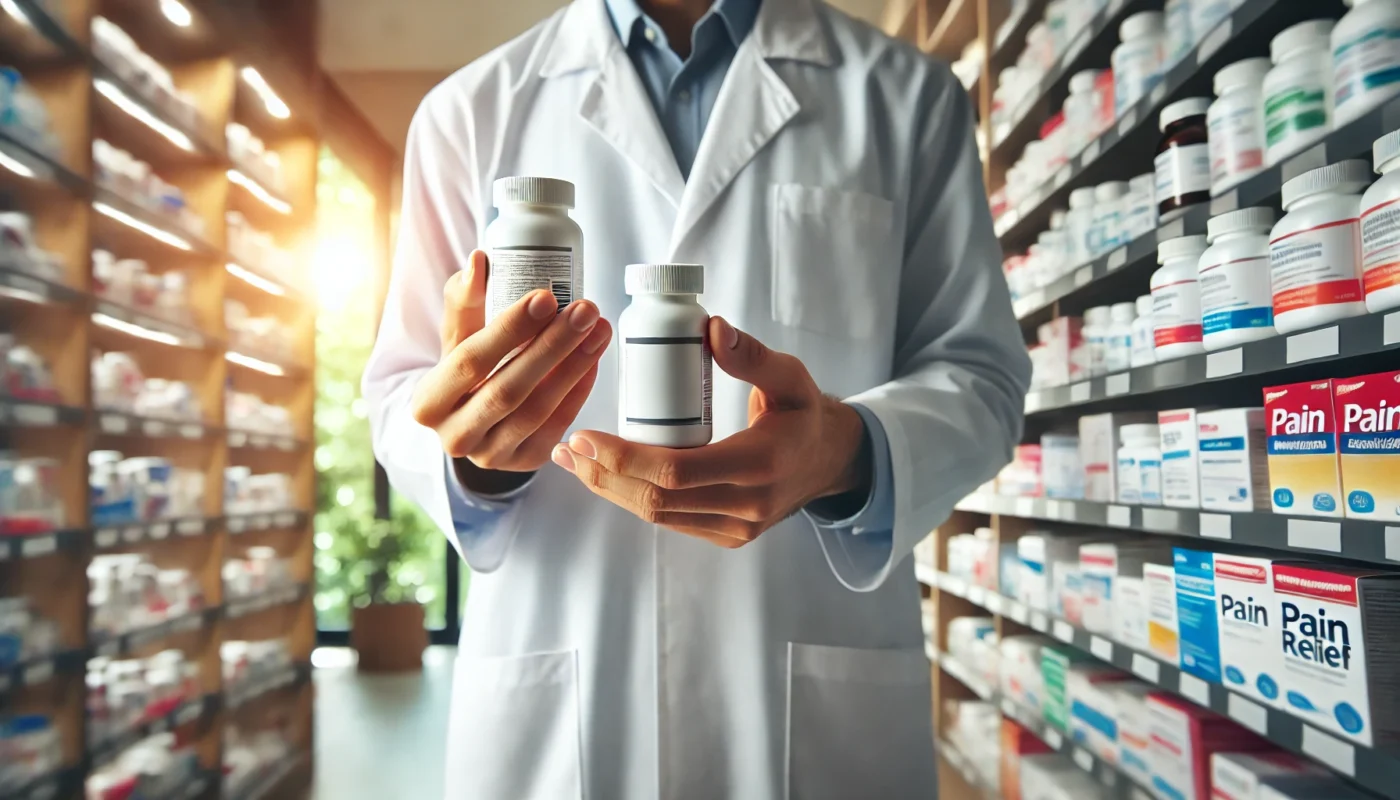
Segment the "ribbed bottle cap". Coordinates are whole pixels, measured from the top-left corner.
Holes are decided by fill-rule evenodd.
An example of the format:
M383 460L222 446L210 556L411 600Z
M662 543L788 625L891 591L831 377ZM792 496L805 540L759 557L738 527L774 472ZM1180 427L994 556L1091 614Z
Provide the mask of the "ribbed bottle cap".
M1271 67L1271 61L1267 58L1260 57L1238 61L1223 68L1216 72L1213 82L1213 90L1217 96L1222 96L1231 89L1251 86L1260 87L1267 73Z
M493 184L493 203L498 208L507 203L522 203L542 205L560 206L573 209L575 201L575 187L571 182L560 179L541 177L516 176L497 179Z
M624 287L628 295L646 294L702 294L704 290L704 266L699 264L632 264L625 267Z
M1207 242L1214 242L1216 238L1233 233L1252 231L1266 233L1273 227L1276 221L1276 216L1272 208L1260 207L1251 207L1223 214L1209 219L1207 225Z
M1094 190L1094 197L1096 202L1109 202L1119 199L1128 192L1128 183L1121 181L1110 181L1096 186Z
M1322 193L1355 194L1360 192L1371 182L1372 176L1370 165L1361 160L1348 160L1307 172L1283 184L1282 189L1282 206L1286 210L1300 200Z
M1301 49L1314 48L1330 49L1330 36L1335 24L1331 19L1316 19L1303 22L1286 29L1274 37L1271 42L1270 51L1273 63L1277 64Z
M1094 187L1082 187L1072 191L1069 196L1069 204L1071 209L1078 209L1090 207L1094 201Z
M1136 310L1139 317L1143 317L1151 315L1153 311L1153 300L1152 295L1148 294L1137 297L1135 303Z
M1074 74L1071 78L1069 84L1069 90L1071 93L1078 94L1089 92L1093 90L1101 72L1100 70L1094 70L1084 70Z
M1126 42L1133 39L1162 32L1164 28L1163 13L1156 11L1144 11L1127 17L1119 27L1120 41Z
M1396 130L1376 140L1373 146L1374 167L1376 172L1380 173L1385 164L1400 155L1400 130Z
M1177 121L1194 116L1204 116L1212 102L1210 98L1200 97L1193 97L1180 100L1165 107L1159 117L1159 130L1164 132L1169 125Z
M1206 237L1201 235L1192 235L1167 240L1158 244L1158 264L1164 264L1172 260L1188 258L1198 258L1207 248Z

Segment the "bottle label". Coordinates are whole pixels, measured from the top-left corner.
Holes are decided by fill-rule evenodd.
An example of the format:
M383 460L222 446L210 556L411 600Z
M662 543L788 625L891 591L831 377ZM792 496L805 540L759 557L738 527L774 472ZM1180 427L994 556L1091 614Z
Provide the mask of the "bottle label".
M1319 75L1319 82L1309 84L1295 83L1279 88L1264 99L1264 121L1266 146L1271 149L1284 144L1289 137L1310 132L1320 128L1325 130L1329 124L1327 88L1321 81L1326 77Z
M1208 119L1209 145L1211 160L1212 186L1222 186L1233 179L1240 178L1262 169L1264 162L1264 143L1256 107L1251 103L1225 103L1221 101L1212 106Z
M1286 312L1320 305L1355 302L1363 299L1357 267L1360 261L1358 219L1347 219L1292 233L1270 242L1270 267L1275 317Z
M1340 44L1333 51L1335 102L1337 108L1378 89L1400 82L1400 27L1375 27L1361 32L1360 36Z
M712 421L712 356L703 336L683 337L662 337L628 336L623 341L623 413L625 423L665 426L709 425Z
M1202 266L1199 273L1201 307L1204 333L1209 334L1241 329L1270 327L1273 323L1271 285L1268 255L1233 260Z
M1199 282L1190 278L1156 287L1152 290L1154 327L1154 345L1159 348L1172 344L1202 342L1202 327Z
M1400 285L1400 200L1393 200L1368 210L1362 214L1361 225L1364 289L1367 294Z
M1211 161L1208 143L1181 146L1173 146L1156 156L1154 160L1156 183L1156 199L1158 203L1196 193L1209 191L1211 184Z
M1122 43L1113 55L1115 106L1116 118L1122 116L1127 109L1149 94L1162 79L1161 62L1161 40L1155 37L1130 45Z
M490 265L487 305L488 318L493 319L527 294L538 289L547 289L555 295L560 312L575 299L582 297L582 282L581 269L575 269L573 249L567 246L493 247L489 253Z

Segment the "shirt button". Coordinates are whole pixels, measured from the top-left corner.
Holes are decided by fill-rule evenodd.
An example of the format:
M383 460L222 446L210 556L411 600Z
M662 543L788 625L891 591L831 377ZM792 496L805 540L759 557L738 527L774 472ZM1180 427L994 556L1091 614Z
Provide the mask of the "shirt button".
M657 36L656 32L653 28L647 27L644 32L645 38L650 42L655 42Z
M678 100L683 103L689 102L691 98L691 94L689 90L682 90L678 92L677 97Z

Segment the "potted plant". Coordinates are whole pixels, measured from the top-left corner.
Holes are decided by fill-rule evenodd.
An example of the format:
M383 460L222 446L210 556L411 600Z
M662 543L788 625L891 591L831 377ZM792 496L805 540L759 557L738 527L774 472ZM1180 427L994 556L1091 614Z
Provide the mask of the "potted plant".
M395 520L371 520L356 539L356 557L349 567L363 579L354 581L359 587L352 596L350 643L357 653L359 669L374 672L397 672L421 669L423 651L428 645L423 606L412 599L412 588L395 580L395 570L408 555L419 538L416 531L398 530L400 521L413 525L398 514Z

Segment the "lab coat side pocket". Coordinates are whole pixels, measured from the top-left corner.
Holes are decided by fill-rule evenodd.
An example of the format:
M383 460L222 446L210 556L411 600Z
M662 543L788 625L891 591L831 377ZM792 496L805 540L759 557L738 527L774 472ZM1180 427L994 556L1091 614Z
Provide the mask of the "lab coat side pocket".
M881 318L894 319L891 288L900 272L899 252L892 239L894 204L871 194L780 183L773 187L772 207L771 309L773 319L782 324L844 339L871 339Z
M936 797L936 770L932 735L929 661L921 649L873 650L788 643L787 800L849 800L857 797L914 799Z
M451 800L510 798L514 800L583 800L576 651L566 651L501 657L458 656L455 668L446 763L445 797Z

